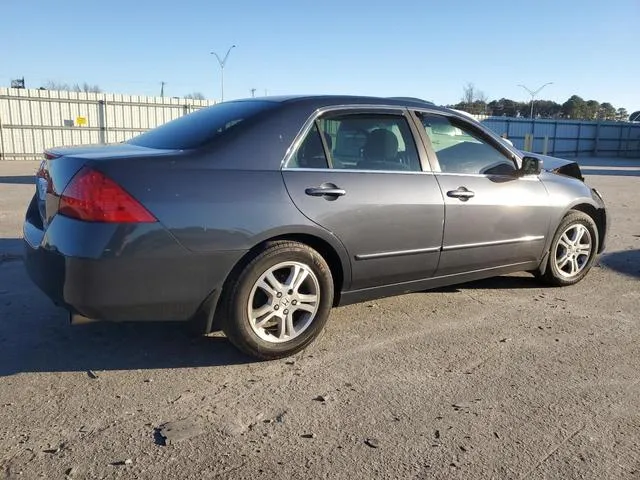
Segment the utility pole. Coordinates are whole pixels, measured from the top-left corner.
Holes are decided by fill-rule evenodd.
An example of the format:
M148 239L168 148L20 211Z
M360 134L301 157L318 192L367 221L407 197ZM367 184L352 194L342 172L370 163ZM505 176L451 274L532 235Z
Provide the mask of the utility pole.
M521 84L517 85L525 89L531 96L530 118L533 119L534 103L535 96L545 87L549 85L553 84L553 82L548 82L537 89L537 90L533 91L529 89L529 88Z
M232 45L228 50L222 60L215 52L209 52L216 57L220 66L221 72L221 102L224 102L224 68L230 53L233 48L236 48L236 45Z
M164 87L166 83L165 81L161 81L161 89L160 96L163 97L164 97Z
M254 98L255 96L256 88L253 88L249 91L251 91L251 97Z

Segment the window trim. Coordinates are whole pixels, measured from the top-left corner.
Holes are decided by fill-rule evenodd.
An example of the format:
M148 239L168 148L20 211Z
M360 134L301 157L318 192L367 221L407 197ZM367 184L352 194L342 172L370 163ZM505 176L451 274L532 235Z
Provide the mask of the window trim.
M315 126L322 145L323 151L327 165L327 169L333 170L333 158L329 147L326 140L324 133L321 129L320 121L320 117L318 117L313 121ZM306 139L306 136L303 138Z
M493 177L498 176L512 178L523 178L510 175L504 175L473 173L447 172L443 172L440 166L437 154L433 148L430 137L426 132L420 116L421 114L438 116L446 118L454 127L456 123L463 125L465 129L468 129L503 155L505 159L513 162L517 171L522 163L521 157L497 139L494 133L479 125L475 125L467 119L452 112L452 113L420 108L411 108L416 126L419 130L421 139L425 143L425 147L433 172L442 175L472 176L475 177Z
M420 130L416 127L414 118L409 109L403 106L395 105L337 105L319 108L312 113L305 122L289 147L280 165L280 170L305 171L325 171L329 170L337 172L395 173L412 174L434 173L428 161L428 156L422 139ZM384 170L344 169L334 169L332 159L324 138L318 125L319 132L327 160L328 168L308 168L288 167L289 163L316 122L328 114L342 114L373 114L394 115L403 117L406 121L418 155L420 170L416 171Z

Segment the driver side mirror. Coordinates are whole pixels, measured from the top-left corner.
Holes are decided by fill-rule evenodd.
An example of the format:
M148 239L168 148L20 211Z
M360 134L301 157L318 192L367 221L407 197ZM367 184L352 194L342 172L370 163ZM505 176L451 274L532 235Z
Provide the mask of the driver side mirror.
M520 176L537 175L541 174L543 161L541 159L534 157L526 156L522 158L522 165L518 173Z

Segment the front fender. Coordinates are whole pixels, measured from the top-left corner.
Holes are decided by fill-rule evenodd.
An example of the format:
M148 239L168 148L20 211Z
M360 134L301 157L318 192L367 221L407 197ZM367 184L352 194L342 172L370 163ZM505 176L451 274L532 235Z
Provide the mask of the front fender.
M598 227L599 232L598 253L603 252L609 227L608 222L606 208L604 201L598 191L578 179L549 172L544 172L539 176L548 192L550 213L550 225L545 246L545 253L549 251L553 237L559 224L570 210L579 210L591 215Z

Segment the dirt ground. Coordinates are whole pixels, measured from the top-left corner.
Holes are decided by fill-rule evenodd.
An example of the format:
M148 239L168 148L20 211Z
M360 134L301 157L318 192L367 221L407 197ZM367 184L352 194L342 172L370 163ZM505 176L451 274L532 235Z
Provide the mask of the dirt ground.
M529 274L513 275L441 290L395 297L334 310L324 335L305 352L291 359L256 364L235 351L223 337L194 337L180 326L99 324L70 327L66 316L29 282L21 262L21 219L33 189L34 163L0 163L0 478L188 478L291 479L326 478L556 478L621 479L640 477L640 160L583 159L589 183L602 190L613 221L606 254L582 283L565 289L541 288ZM159 431L163 424L170 441L165 442Z

